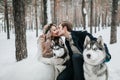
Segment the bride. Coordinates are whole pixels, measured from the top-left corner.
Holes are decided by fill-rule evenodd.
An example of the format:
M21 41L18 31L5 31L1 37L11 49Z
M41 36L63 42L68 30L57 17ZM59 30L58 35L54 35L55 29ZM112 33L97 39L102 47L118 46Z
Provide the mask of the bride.
M54 79L51 80L56 80L57 76L66 68L65 64L66 62L69 58L68 53L65 46L62 38L57 35L58 33L58 31L56 25L51 23L51 24L44 26L43 30L43 34L41 35L40 36L37 42L38 46L39 54L40 54L39 61L45 64L45 66L49 66L48 68L50 69L46 75L52 75L50 76ZM49 78L48 80L50 80Z

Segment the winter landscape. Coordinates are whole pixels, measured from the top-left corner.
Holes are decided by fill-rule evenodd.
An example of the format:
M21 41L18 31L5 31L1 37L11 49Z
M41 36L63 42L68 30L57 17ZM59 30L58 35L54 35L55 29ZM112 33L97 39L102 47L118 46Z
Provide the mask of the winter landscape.
M0 80L40 80L40 76L44 75L44 72L39 71L42 69L47 70L47 68L44 68L40 66L43 65L38 59L39 53L37 53L37 42L38 36L36 39L35 35L34 37L35 33L34 31L27 31L27 44L28 54L28 58L23 60L19 62L16 62L15 57L15 39L14 34L15 36L14 32L11 32L11 39L9 40L6 39L6 33L0 33ZM109 49L112 56L112 57L111 61L107 63L109 70L109 80L120 80L120 68L119 65L120 67L119 59L120 61L119 55L120 57L119 51L120 53L120 35L119 37L120 31L120 27L116 28L118 29L117 33L118 37L117 39L118 39L117 43L110 45L109 42L110 34L109 36L110 32L110 27L106 28L108 29L104 29L99 32L95 33L97 34L92 34L97 37L97 36L102 35L103 38L105 43L107 43ZM41 34L41 31L39 31L40 33L38 34ZM50 77L48 74L47 77Z
M54 75L48 72L50 72L50 70L54 70L52 66L45 66L45 64L40 61L41 52L38 48L38 46L37 42L38 38L42 32L42 27L47 24L53 22L58 25L60 22L65 21L69 21L73 23L74 30L86 30L94 36L97 37L100 35L103 37L103 40L107 45L112 58L111 59L110 61L106 63L108 67L109 73L109 80L120 80L120 49L120 0L25 0L13 0L0 0L0 80L53 80ZM26 54L29 56L24 56L20 59L19 59L22 53L23 55L25 50L27 50ZM113 44L110 44L111 36L111 34L113 39ZM16 51L17 47L19 50L19 46L23 46L20 50ZM19 55L15 55L18 51L22 51ZM23 40L23 44L18 42L22 41L20 40ZM20 44L16 45L15 45L16 41ZM96 33L95 33L94 29L95 27L96 29ZM114 42L115 38L118 41ZM16 56L20 56L17 59ZM114 37L116 34L116 38ZM14 40L17 39L17 41ZM27 46L24 45L26 44Z

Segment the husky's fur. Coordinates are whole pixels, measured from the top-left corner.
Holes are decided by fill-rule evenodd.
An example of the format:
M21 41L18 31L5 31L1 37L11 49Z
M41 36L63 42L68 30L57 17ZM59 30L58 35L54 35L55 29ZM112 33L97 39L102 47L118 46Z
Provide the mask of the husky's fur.
M106 64L104 62L106 55L103 41L101 36L98 37L96 41L89 40L91 39L87 36L86 36L84 44L83 59L84 57L84 66L83 64L84 72L85 80L108 80L108 70Z

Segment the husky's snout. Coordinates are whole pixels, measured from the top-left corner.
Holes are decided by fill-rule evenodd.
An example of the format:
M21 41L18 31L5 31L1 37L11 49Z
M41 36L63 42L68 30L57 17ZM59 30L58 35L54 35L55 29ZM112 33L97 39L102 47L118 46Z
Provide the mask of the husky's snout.
M89 60L91 57L91 56L92 55L88 54L86 55Z

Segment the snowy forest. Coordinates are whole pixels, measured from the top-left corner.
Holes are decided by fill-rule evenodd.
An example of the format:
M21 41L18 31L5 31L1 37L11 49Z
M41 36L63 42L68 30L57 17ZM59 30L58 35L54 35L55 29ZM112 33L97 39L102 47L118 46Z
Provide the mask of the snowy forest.
M47 80L49 79L45 77L41 79L42 73L45 75L47 74L42 71L41 73L42 68L44 71L46 67L40 67L44 65L36 61L36 59L39 55L37 52L37 40L39 36L42 32L43 26L50 23L58 24L63 21L68 21L72 23L73 25L73 30L86 30L93 35L97 37L97 36L102 35L103 38L105 42L108 46L112 57L111 61L107 64L110 71L109 74L109 80L120 80L120 70L119 66L120 66L119 59L120 53L119 55L120 49L119 51L120 43L120 0L0 0L0 72L0 80ZM50 79L49 80L52 80L50 76L49 75Z

